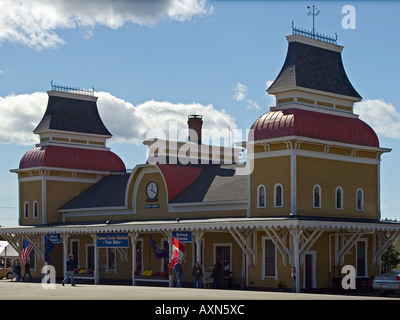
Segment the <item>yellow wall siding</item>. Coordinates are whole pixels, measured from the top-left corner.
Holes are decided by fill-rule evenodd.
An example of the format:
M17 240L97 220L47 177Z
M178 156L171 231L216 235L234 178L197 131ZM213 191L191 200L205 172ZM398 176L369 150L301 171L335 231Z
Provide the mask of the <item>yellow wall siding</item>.
M356 163L341 161L314 158L301 156L297 156L297 215L324 216L336 217L378 219L378 170L377 165ZM313 187L317 184L321 186L321 208L313 208ZM335 209L335 191L338 186L343 187L343 210L339 210ZM356 211L356 192L359 187L364 191L364 211Z
M20 195L19 199L20 223L21 225L25 225L42 224L42 183L41 179L36 181L27 181L20 183ZM34 201L38 201L38 218L33 218L33 205ZM29 217L25 219L24 214L25 202L27 202L29 206Z
M144 174L142 179L138 182L138 186L136 194L136 212L135 218L139 219L144 218L144 219L165 218L167 214L167 193L165 185L160 173L150 173ZM153 180L158 186L157 201L147 201L146 190L147 184ZM146 205L159 205L159 208L146 208ZM135 197L135 195L132 196Z
M250 177L250 202L251 216L286 215L290 212L290 208L291 204L290 199L290 156L280 156L280 157L257 159L254 160L254 170ZM283 187L283 207L274 207L274 186L279 182ZM257 187L262 184L266 187L266 208L257 208Z
M89 183L72 182L56 181L46 181L47 201L46 207L47 211L47 223L57 223L61 222L62 214L56 211L60 207L75 197L75 195L80 193L93 184Z

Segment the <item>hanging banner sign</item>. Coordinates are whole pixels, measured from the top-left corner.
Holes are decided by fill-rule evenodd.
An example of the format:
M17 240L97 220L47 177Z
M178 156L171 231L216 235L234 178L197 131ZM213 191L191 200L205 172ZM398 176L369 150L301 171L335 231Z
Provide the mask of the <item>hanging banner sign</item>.
M128 248L129 246L129 238L128 233L98 233L97 236L97 247L100 248Z
M61 234L47 234L47 238L54 244L55 243L61 243Z
M192 231L173 231L172 233L173 237L174 237L180 242L192 242Z

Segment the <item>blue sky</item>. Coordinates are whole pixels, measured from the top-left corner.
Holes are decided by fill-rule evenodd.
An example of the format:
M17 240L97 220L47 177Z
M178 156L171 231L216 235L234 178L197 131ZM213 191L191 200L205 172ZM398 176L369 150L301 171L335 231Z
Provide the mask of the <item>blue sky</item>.
M287 47L285 36L291 34L291 23L298 27L312 30L312 21L306 5L315 5L321 12L316 18L316 32L338 37L338 44L345 46L342 55L346 71L352 84L364 99L356 108L361 118L373 127L377 133L382 147L393 148L391 153L383 155L381 169L381 209L383 218L400 219L399 178L398 163L400 159L400 103L398 73L400 69L398 31L400 27L398 16L400 6L399 2L358 1L349 3L345 1L279 1L210 1L194 0L141 2L121 1L3 0L0 4L0 113L3 125L0 134L0 225L9 226L17 225L18 188L16 175L8 170L18 168L20 157L39 141L32 131L43 115L51 80L58 84L95 89L102 119L114 136L107 145L123 159L127 167L132 168L145 160L146 148L141 145L147 130L153 127L164 127L169 119L174 119L184 128L187 114L196 112L203 113L205 126L235 127L244 131L261 115L268 111L274 100L265 93L267 83L274 80L281 68L285 58ZM350 3L355 8L356 29L342 29L342 7Z

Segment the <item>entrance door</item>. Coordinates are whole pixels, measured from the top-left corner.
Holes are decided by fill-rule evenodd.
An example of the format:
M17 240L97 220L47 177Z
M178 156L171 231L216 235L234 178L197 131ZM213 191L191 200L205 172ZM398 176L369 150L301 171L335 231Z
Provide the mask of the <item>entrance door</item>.
M312 289L313 274L312 255L313 254L305 254L305 289Z
M231 287L232 285L232 280L230 275L231 269L231 249L230 245L217 245L215 248L215 262L219 277L218 286L220 288L224 288Z
M303 287L306 289L311 289L316 288L317 285L316 280L316 260L317 256L316 251L308 251L304 256L304 266L303 273L304 277L303 282Z

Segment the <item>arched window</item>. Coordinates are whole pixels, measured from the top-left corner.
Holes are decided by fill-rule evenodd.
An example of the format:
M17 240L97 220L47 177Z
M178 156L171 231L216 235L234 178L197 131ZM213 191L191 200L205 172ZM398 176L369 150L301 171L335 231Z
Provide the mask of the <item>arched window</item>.
M343 189L341 187L337 187L335 193L335 208L339 210L342 210L343 208Z
M321 187L319 185L315 185L313 189L313 207L316 208L321 208Z
M38 218L38 201L34 201L33 206L33 216L34 218Z
M277 183L274 187L274 207L282 207L283 205L283 188L281 184Z
M364 209L364 194L362 189L360 187L356 192L356 210L359 211L363 211Z
M26 202L24 204L24 218L29 218L29 204L30 203Z
M257 189L257 208L265 208L266 206L266 189L264 185L259 185Z

